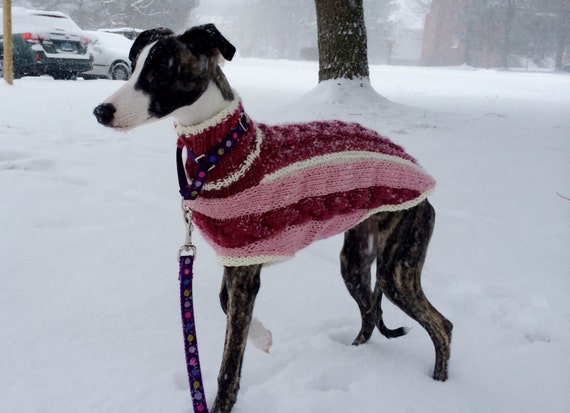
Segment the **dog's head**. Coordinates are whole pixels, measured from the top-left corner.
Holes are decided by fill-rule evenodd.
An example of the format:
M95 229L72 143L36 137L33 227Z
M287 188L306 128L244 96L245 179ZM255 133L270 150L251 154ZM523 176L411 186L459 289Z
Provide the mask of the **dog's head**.
M129 129L169 115L178 109L190 106L198 100L213 82L220 90L224 98L229 100L234 96L218 64L220 56L228 60L232 59L236 49L220 33L212 23L194 27L180 35L176 35L168 28L158 28L145 31L138 36L131 49L129 56L132 67L132 75L128 82L102 104L95 108L94 113L100 123L106 126L122 129Z

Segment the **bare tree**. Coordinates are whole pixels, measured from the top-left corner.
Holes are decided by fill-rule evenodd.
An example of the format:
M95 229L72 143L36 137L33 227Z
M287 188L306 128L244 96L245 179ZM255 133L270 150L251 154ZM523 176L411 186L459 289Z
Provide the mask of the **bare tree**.
M367 40L362 0L315 0L317 15L318 43L319 55L319 82L331 79L343 78L352 79L369 77L369 71L367 53Z
M562 70L564 65L564 61L563 61L565 50L567 49L568 41L570 38L570 5L565 9L561 9L558 14L557 20L556 31L556 38L555 61L555 68L558 70Z
M511 37L517 11L517 0L505 0L504 5L504 10L502 10L504 30L503 37L503 42L501 50L501 57L503 68L508 68L509 66L508 57L511 52Z
M570 42L570 0L534 0L535 6L539 11L546 13L551 20L551 25L553 32L553 38L555 58L555 68L560 71L564 65L564 56Z

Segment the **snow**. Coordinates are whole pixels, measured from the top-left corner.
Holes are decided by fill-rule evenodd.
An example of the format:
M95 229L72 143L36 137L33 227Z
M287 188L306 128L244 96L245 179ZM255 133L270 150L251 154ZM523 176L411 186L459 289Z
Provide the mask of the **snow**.
M426 10L428 9L429 5L425 5L423 1L413 0L400 0L396 2L397 6L396 10L392 13L391 20L400 26L408 29L423 30Z
M12 30L13 33L23 33L28 32L32 29L37 33L48 35L55 30L64 30L68 33L73 33L80 36L81 30L73 20L67 15L63 13L54 11L30 10L20 7L13 7L12 10L13 25ZM0 16L3 20L2 8L0 8Z
M300 252L295 259L264 269L255 314L274 334L270 355L251 346L247 347L240 392L234 412L485 412L566 412L570 403L570 328L570 200L570 133L570 77L564 74L507 72L459 68L371 67L371 85L391 102L379 101L369 92L339 100L332 87L317 87L316 63L239 59L223 67L231 83L240 93L251 116L259 121L274 122L334 117L364 123L404 146L439 182L431 201L439 214L423 275L423 286L432 303L455 324L449 380L443 384L430 379L435 354L427 333L386 300L385 321L392 328L403 325L413 327L407 336L389 341L376 332L368 344L356 348L350 345L360 326L357 308L345 289L337 268L341 235L318 243ZM58 81L46 77L17 79L12 87L0 82L0 278L0 412L153 412L191 412L178 310L177 252L185 237L174 164L175 136L172 120L161 121L123 134L97 125L91 110L121 85L116 81ZM214 397L226 322L217 300L221 271L212 252L196 232L195 303L205 389L210 405Z

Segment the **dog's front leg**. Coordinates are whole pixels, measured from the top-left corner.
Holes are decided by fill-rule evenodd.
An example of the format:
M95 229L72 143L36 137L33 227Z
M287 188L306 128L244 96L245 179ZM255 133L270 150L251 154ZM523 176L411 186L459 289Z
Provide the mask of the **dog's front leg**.
M238 267L225 267L224 272L222 288L224 295L222 302L226 301L227 328L222 363L218 377L218 392L211 413L229 413L236 402L241 372L242 363L256 296L260 286L260 279L261 265Z

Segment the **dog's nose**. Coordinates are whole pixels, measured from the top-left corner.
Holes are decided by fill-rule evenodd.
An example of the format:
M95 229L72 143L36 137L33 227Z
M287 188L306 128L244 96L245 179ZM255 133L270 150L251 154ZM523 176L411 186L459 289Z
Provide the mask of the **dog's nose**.
M97 106L94 110L94 114L98 121L100 123L106 126L110 126L110 125L113 120L114 114L116 111L115 105L108 103L104 103Z

